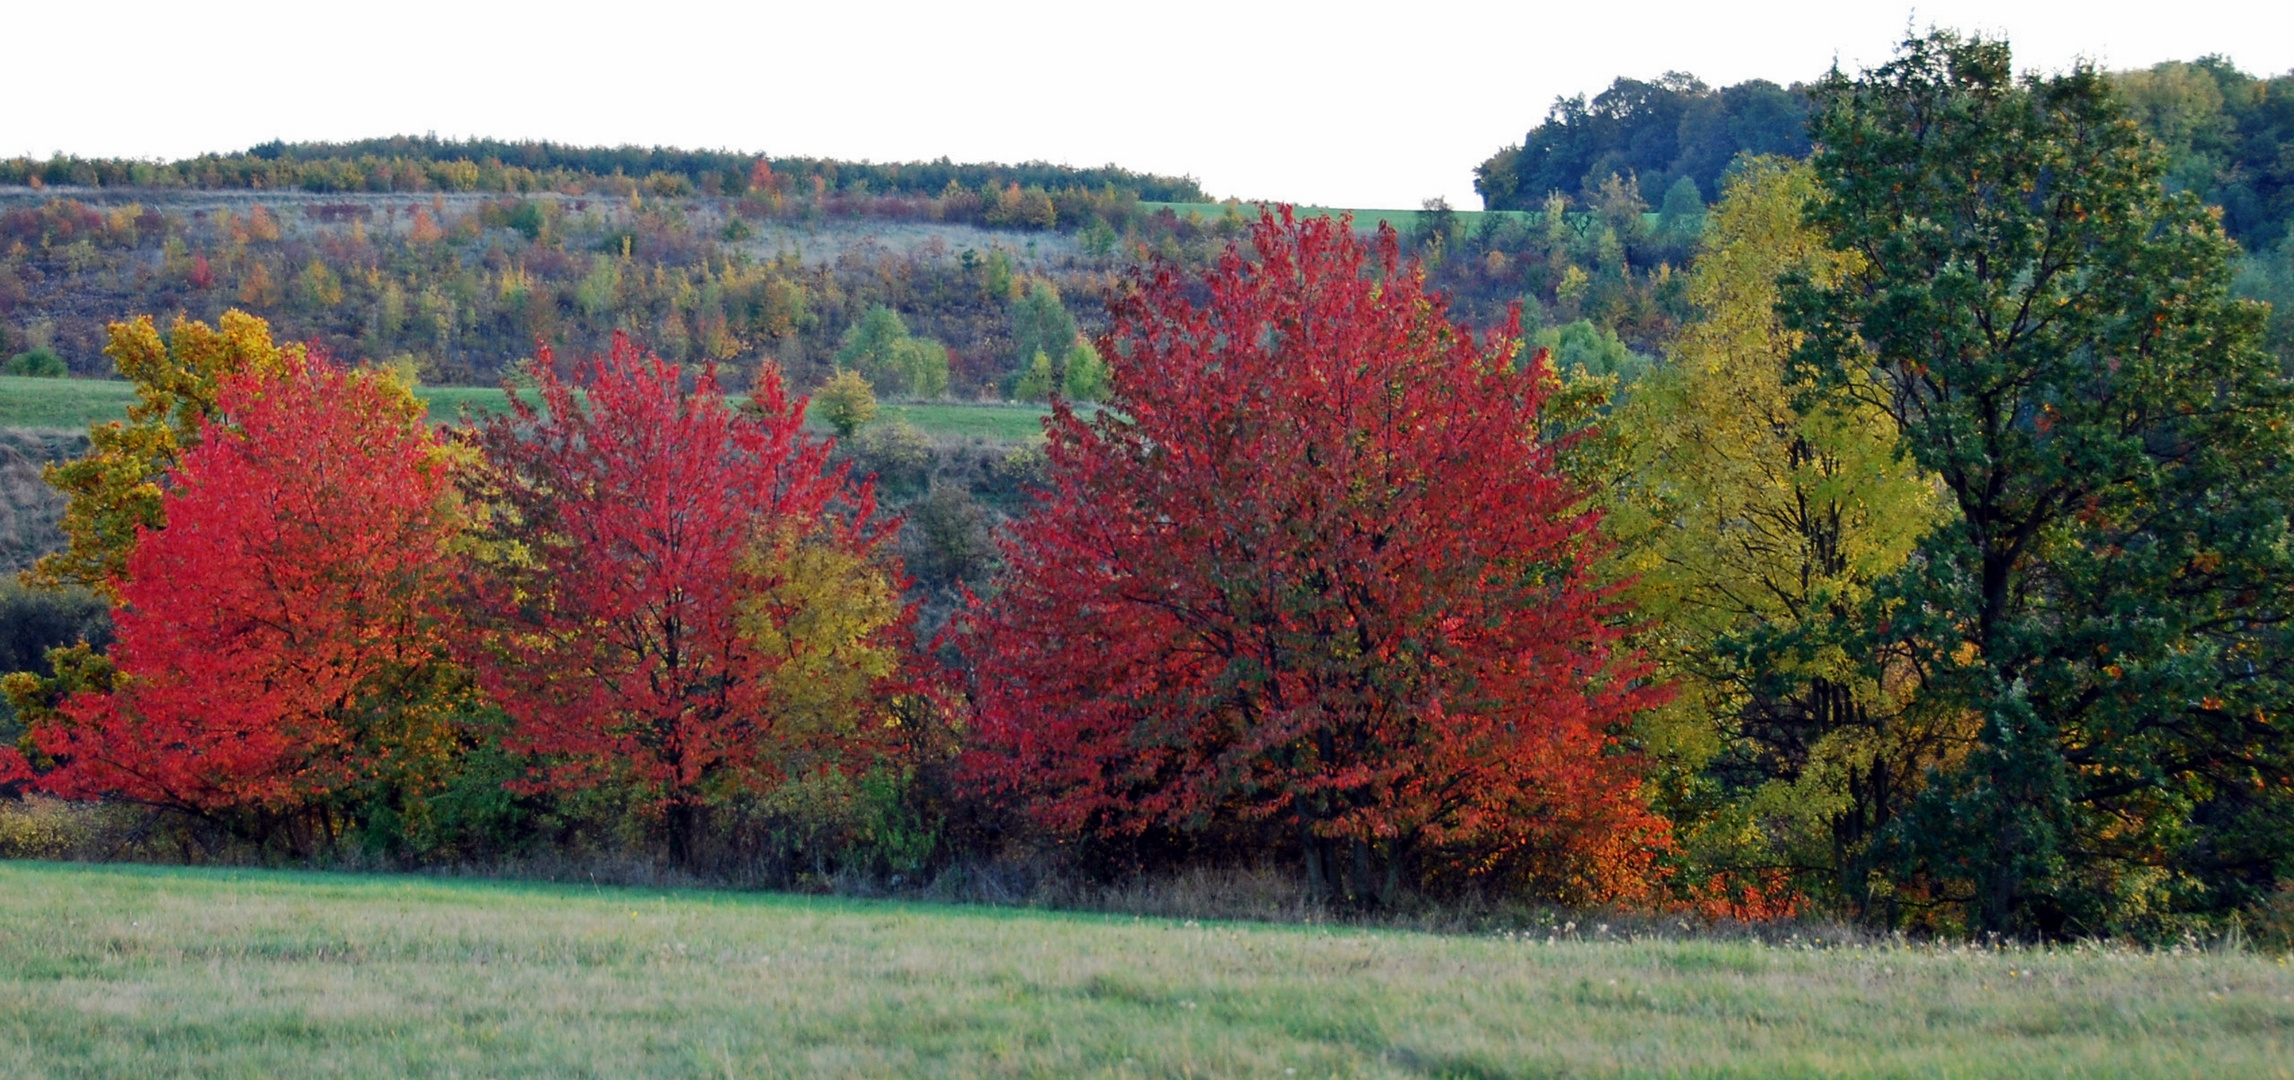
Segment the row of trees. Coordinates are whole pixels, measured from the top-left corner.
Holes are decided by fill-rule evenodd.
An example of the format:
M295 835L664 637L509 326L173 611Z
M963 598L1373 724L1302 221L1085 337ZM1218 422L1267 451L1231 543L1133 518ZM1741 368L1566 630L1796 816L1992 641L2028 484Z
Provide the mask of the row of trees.
M1199 202L1206 198L1194 179L1141 173L1111 165L1087 169L1035 161L1019 164L931 162L879 163L653 147L585 147L550 142L398 136L337 143L265 143L236 154L212 154L171 162L55 156L45 161L28 158L0 159L0 183L116 187L283 190L319 192L545 192L626 196L637 190L662 195L724 195L789 190L936 196L952 186L973 191L996 191L1011 186L1054 192L1075 191L1118 193L1133 201Z
M1814 907L1877 925L2034 936L2170 932L2264 903L2294 880L2294 739L2286 735L2294 546L2294 385L2262 345L2263 309L2230 297L2235 247L2196 195L2166 189L2166 159L2100 72L2015 77L2005 43L1933 33L1878 70L1818 85L1812 159L1745 162L1714 209L1684 289L1696 313L1662 356L1630 363L1588 329L1556 339L1604 362L1561 369L1510 318L1483 335L1461 329L1391 229L1366 244L1348 222L1265 215L1207 271L1160 263L1129 279L1093 352L1108 364L1105 407L1086 416L1055 400L1038 503L1001 540L1002 569L931 647L919 647L890 530L765 369L752 414L727 409L711 375L683 372L620 342L569 382L541 367L541 402L443 439L386 379L268 344L257 322L117 329L113 358L145 391L131 424L98 431L93 456L58 470L72 544L40 570L117 600L118 646L65 648L6 686L28 733L8 783L166 804L304 849L405 819L514 798L614 809L678 860L776 837L867 836L875 865L917 866L1029 835L1100 860L1284 860L1318 897L1363 907L1464 890L1763 917Z
M10 675L5 686L26 735L1 774L14 785L171 808L298 853L411 826L488 780L510 797L608 800L682 864L756 839L742 823L854 818L869 782L936 769L959 791L1061 837L1221 834L1229 856L1302 851L1316 892L1361 903L1394 902L1400 889L1496 880L1576 902L1655 900L1665 827L1639 797L1633 759L1611 754L1613 728L1656 694L1619 642L1612 592L1594 581L1595 522L1538 423L1552 372L1519 362L1512 330L1478 340L1450 326L1390 234L1367 251L1342 222L1265 220L1201 287L1165 271L1121 305L1102 347L1127 360L1095 422L1059 407L1045 504L1005 544L1010 572L954 629L955 670L925 659L869 480L851 481L767 368L743 411L730 408L707 371L694 377L621 341L566 382L538 364L539 399L471 430L437 434L400 383L270 341L261 320L234 312L219 329L181 322L163 340L149 320L115 326L111 355L143 395L128 424L99 429L93 455L56 470L71 544L34 571L43 584L93 587L114 601L118 644L55 650L47 674ZM1305 374L1279 403L1258 394L1278 370ZM1467 513L1494 490L1520 514Z

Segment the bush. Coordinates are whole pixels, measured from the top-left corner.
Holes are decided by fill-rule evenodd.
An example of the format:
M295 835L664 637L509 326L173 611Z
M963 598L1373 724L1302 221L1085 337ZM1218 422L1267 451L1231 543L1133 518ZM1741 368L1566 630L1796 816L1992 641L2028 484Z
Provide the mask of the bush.
M15 355L7 360L3 369L6 375L48 378L66 378L69 373L68 366L62 357L49 348L39 347Z
M857 372L848 369L839 371L815 391L812 397L812 405L817 415L835 430L839 438L849 439L863 426L874 420L878 412L876 397L869 382Z
M875 476L880 491L890 497L905 498L922 492L928 484L935 457L931 446L922 430L907 420L895 420L889 423L873 426L851 441L854 475L858 477Z

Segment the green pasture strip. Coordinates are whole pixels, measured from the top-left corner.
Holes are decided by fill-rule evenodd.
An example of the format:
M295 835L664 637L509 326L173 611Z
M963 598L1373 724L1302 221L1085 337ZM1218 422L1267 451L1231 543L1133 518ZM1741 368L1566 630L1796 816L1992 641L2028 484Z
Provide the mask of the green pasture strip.
M131 385L123 381L38 378L0 375L0 427L66 429L84 429L94 423L122 417L135 398Z
M528 1077L1034 1076L1197 1077L2285 1077L2294 1071L2294 975L2275 958L2240 953L1884 948L1814 950L1720 941L1557 941L1151 920L734 893L452 882L428 878L0 863L0 1075L50 1078L139 1076Z
M1042 421L1049 410L1024 405L918 403L914 404L887 404L880 408L880 420L892 419L905 420L929 434L956 437L978 437L1001 442L1020 442L1042 436ZM815 427L822 426L816 417L807 417Z
M1423 211L1404 209L1338 208L1314 206L1298 206L1293 209L1299 217L1332 217L1351 213L1357 229L1373 230L1380 221L1389 222L1397 231L1408 232L1416 228ZM1542 211L1501 210L1495 211L1458 209L1453 211L1459 224L1470 233L1479 229L1484 218L1495 217L1517 221L1533 227L1544 219ZM1208 203L1141 202L1150 211L1167 208L1182 219L1193 213L1207 223L1215 223L1228 211L1229 203ZM1243 202L1233 205L1246 221L1255 220L1258 203ZM1591 215L1573 212L1565 218L1574 224ZM1652 212L1642 214L1645 222L1653 225L1660 216Z
M415 389L416 396L424 402L432 419L440 424L454 421L466 411L474 417L509 413L510 405L507 395L497 387L421 386ZM539 394L528 392L521 395L530 403L539 403Z
M0 376L0 428L84 429L98 423L122 418L135 399L131 384L121 380L58 379ZM997 441L1020 441L1040 435L1044 409L1023 405L925 403L885 405L883 416L906 419L929 434L953 437L981 437ZM451 423L466 411L474 417L508 412L508 399L500 389L487 387L421 386L415 392L438 423Z

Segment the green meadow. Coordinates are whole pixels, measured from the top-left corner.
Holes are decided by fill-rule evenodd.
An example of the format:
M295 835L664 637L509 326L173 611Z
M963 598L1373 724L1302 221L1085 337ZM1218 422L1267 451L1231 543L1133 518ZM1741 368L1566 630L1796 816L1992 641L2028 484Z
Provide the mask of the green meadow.
M1314 206L1295 206L1294 213L1300 218L1331 217L1352 214L1358 228L1371 229L1382 221L1405 233L1416 228L1421 211L1404 209L1341 208ZM1141 206L1150 210L1169 209L1182 220L1194 214L1206 223L1214 223L1227 213L1230 203L1141 202ZM1469 231L1479 228L1483 218L1492 217L1534 223L1543 216L1537 211L1454 210L1455 219ZM1256 203L1236 203L1232 207L1247 220L1254 219L1258 210Z
M124 380L50 379L0 375L0 428L83 429L89 425L123 417L134 396L132 385ZM943 403L887 404L883 407L880 419L905 419L931 435L947 437L980 437L996 441L1020 441L1040 435L1044 409L1025 405ZM451 421L466 410L475 416L508 410L507 398L499 388L423 386L415 391L439 422Z
M1335 927L1205 923L742 893L508 884L423 878L0 862L0 1074L22 1077L777 1077L781 1076L1432 1077L2294 1077L2294 976L2282 958L2235 952L2062 948L2034 951L1904 945L1823 947L1712 940L1615 940L1596 926L1548 936L1448 936Z
M1358 229L1373 230L1381 221L1406 234L1415 231L1424 212L1417 210L1294 206L1294 213L1301 218L1334 217L1351 214ZM1169 209L1182 220L1192 216L1207 224L1218 222L1231 208L1246 221L1255 220L1258 203L1215 203L1141 202L1141 206L1151 210ZM1457 226L1470 234L1483 228L1485 219L1517 222L1535 228L1545 217L1540 211L1455 209L1452 213ZM1654 228L1662 216L1653 211L1641 215L1645 224ZM1582 226L1589 215L1573 212L1566 219Z

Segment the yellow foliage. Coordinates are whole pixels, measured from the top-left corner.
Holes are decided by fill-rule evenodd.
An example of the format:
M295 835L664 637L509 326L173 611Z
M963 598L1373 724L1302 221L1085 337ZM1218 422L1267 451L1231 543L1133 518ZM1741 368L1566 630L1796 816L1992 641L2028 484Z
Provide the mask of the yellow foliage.
M752 547L745 569L765 585L743 601L737 624L742 634L765 655L778 661L772 680L780 729L800 737L849 736L872 724L883 703L882 685L897 673L901 658L894 630L904 610L898 587L883 565L818 528L800 536L785 530L764 536Z
M1666 360L1637 384L1616 419L1628 459L1611 518L1636 604L1653 625L1645 643L1680 692L1673 705L1649 720L1644 736L1657 754L1688 773L1732 747L1761 757L1746 726L1760 718L1804 725L1806 746L1762 785L1703 808L1704 821L1681 823L1707 850L1757 848L1770 866L1781 854L1804 866L1831 858L1835 823L1854 810L1854 791L1878 770L1904 784L1916 779L1918 761L1932 761L1950 725L1905 716L1911 692L1884 657L1855 654L1855 634L1877 581L1898 568L1947 511L1935 484L1898 451L1896 435L1873 386L1824 387L1801 379L1790 363L1800 339L1776 313L1779 276L1795 271L1820 284L1849 270L1852 255L1834 252L1801 216L1817 189L1806 166L1769 160L1745 168L1715 209L1687 287L1702 316L1685 327Z

